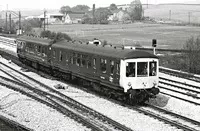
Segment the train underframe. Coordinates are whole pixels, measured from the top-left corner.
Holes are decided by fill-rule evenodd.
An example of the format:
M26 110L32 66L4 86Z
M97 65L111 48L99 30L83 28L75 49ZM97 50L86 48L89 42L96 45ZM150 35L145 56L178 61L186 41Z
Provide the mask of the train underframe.
M32 61L19 57L19 60L23 63L36 69L36 70L40 70L46 73L50 74L55 77L72 82L72 83L81 85L85 88L89 88L89 89L99 93L101 95L107 96L109 98L116 99L120 101L122 101L128 104L134 105L135 104L141 104L147 101L151 98L155 98L158 93L159 93L159 89L154 87L149 89L130 89L125 93L121 90L115 90L107 86L99 84L99 83L88 80L85 79L78 76L73 75L71 72L65 73L67 72L62 72L57 69L53 69Z

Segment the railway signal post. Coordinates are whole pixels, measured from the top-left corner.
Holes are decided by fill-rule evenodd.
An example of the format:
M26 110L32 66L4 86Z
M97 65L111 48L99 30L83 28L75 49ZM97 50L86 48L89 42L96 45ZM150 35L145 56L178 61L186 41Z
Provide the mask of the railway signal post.
M156 55L155 50L155 49L157 45L157 40L156 39L152 39L152 44L153 50L153 54Z

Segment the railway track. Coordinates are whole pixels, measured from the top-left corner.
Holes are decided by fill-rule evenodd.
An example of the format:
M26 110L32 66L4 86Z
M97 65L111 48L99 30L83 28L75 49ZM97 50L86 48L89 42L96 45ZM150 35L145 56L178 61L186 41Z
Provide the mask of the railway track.
M0 116L0 121L4 123L13 129L10 130L14 129L12 130L14 131L34 131L32 129L25 127L25 126L18 123L5 117L1 115ZM3 131L4 127L3 129L0 129L1 130Z
M197 126L200 125L198 122L193 120L177 114L167 111L166 111L162 109L158 109L155 107L142 108L140 107L135 108L131 106L125 105L128 107L144 114L155 118L156 119L158 119L166 123L176 127L179 129L181 129L189 131L197 131L199 130L199 126L198 128L194 127L193 129L193 126ZM186 125L182 123L189 123L189 125ZM165 116L166 114L170 114L170 116ZM180 122L177 122L177 119L180 119ZM172 120L172 117L175 117L175 119L173 118ZM163 112L162 114L159 112ZM192 124L192 128L191 126L190 124ZM164 116L161 116L162 115Z
M86 125L89 125L92 130L112 130L127 131L131 131L131 129L101 114L88 107L87 107L80 103L72 99L44 84L22 73L17 71L17 70L11 68L9 68L13 70L11 71L6 70L5 72L9 72L8 75L13 78L12 82L16 82L16 84L17 84L21 83L23 87L24 86L29 90L25 92L30 92L31 89L31 94L33 94L33 93L38 97L44 101L47 99L51 102L51 107L53 104L55 109L55 106L61 108L56 110L62 110L60 111L66 110L70 110L70 114L67 114L67 116L71 114L72 112L74 113L73 116L76 115L76 119L82 119L81 123L86 122L87 122ZM24 80L20 80L22 77L19 78L19 75L14 74L14 72L24 76L27 79L29 79L28 83L24 82L28 80L22 79ZM2 65L4 63L1 63L1 67ZM31 85L35 85L36 86L31 86ZM7 81L9 80L7 79L6 79ZM43 88L45 89L40 89ZM77 115L78 113L78 117Z
M159 71L163 73L168 74L172 76L174 76L186 79L196 82L200 82L200 76L192 73L185 72L172 69L161 67L159 67Z
M174 113L170 111L166 110L162 108L151 105L148 104L145 108L144 106L140 108L140 109L151 112L153 117L153 115L160 116L162 117L159 119L163 119L167 120L166 122L177 127L178 128L185 130L195 131L199 131L200 129L200 122L189 118L181 115L179 114Z
M200 105L200 95L199 97L200 91L200 87L190 84L185 83L183 82L177 81L162 77L159 77L159 88L161 89L161 93L162 93L169 96L175 97L175 98L183 100L197 105Z
M4 43L10 46L15 47L17 46L15 42L13 41L16 39L5 38L7 37L1 37L0 35L0 42Z
M194 128L193 128L188 125L184 125L183 123L188 123L192 125L192 126L200 124L199 122L198 124L198 122L188 118L182 116L168 111L166 111L162 109L162 111L157 107L156 109L156 107L149 109L150 107L147 109L148 108L143 108L139 107L135 108L131 106L129 108L133 109L144 114L159 120L176 127L179 129L181 129L189 131L198 131L198 129L200 129L200 128ZM163 112L162 114L159 112ZM173 118L175 115L175 119ZM85 112L89 113L88 111ZM180 122L178 121L182 121L183 122ZM168 114L168 116L165 115ZM93 117L96 118L96 117L97 116ZM63 93L62 96L63 98ZM51 90L50 92L52 92ZM126 106L128 106L127 104ZM178 117L178 120L177 119Z

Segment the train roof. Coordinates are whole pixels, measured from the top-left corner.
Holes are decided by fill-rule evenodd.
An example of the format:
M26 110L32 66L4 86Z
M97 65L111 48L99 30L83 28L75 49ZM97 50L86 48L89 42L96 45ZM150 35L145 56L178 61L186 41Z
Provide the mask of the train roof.
M44 38L29 36L24 35L19 37L18 36L17 40L22 41L30 42L33 43L37 43L45 46L49 46L51 41L52 41L52 40Z
M101 56L117 58L122 59L142 58L158 58L157 56L147 52L143 51L136 50L130 49L115 48L110 46L104 46L104 47L100 45L97 46L93 44L89 44L77 42L67 41L61 41L52 45L53 48L60 48L67 49L79 52L88 53L96 55L101 55Z

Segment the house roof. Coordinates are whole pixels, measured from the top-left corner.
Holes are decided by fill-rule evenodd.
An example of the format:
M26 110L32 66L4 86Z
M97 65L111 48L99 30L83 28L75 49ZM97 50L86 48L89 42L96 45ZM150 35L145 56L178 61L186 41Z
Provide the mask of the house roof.
M59 13L48 13L47 12L46 17L55 16L65 16L63 14ZM38 16L38 18L44 18L44 14L40 14L42 15Z

